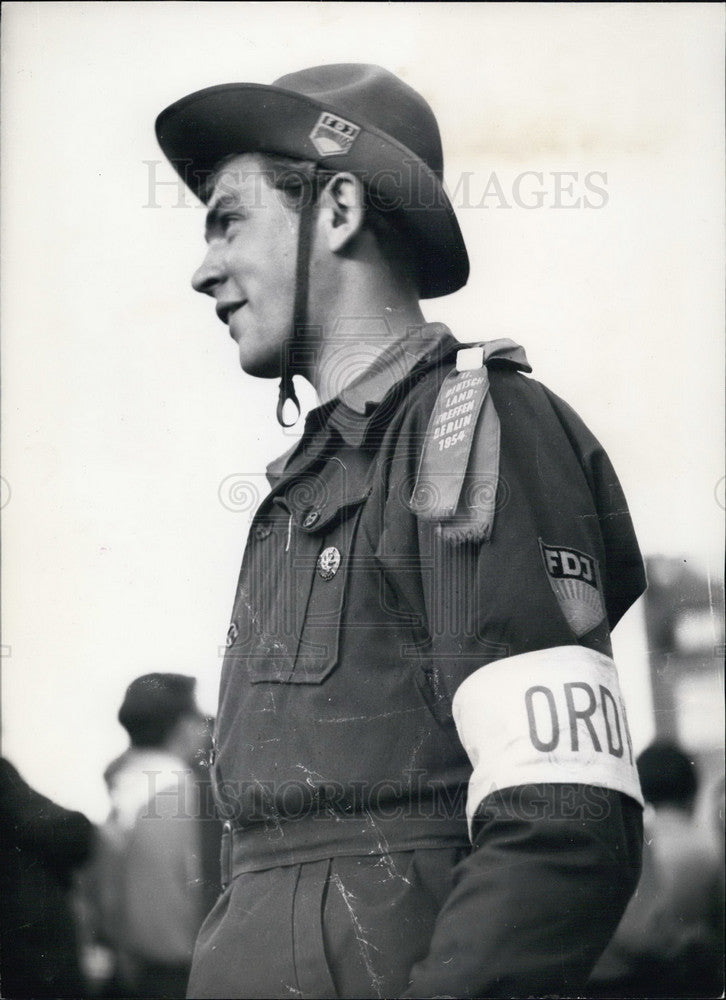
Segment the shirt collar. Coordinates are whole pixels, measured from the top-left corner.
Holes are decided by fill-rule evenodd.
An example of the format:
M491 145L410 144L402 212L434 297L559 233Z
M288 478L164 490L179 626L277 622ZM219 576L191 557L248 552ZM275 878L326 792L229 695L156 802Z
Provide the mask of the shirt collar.
M316 432L324 427L328 416L337 405L337 400L332 400L309 411L305 419L305 427L302 435L288 450L268 464L266 468L267 481L273 486L281 478L292 458L300 452L309 455L311 446L316 454L324 445L324 440L316 436Z
M347 444L356 447L361 445L379 406L395 387L405 381L416 368L437 363L458 343L445 325L440 323L429 323L411 332L405 337L393 343L356 379L342 390L330 415L329 422L341 435Z
M282 477L290 461L299 450L304 441L309 441L316 431L326 425L334 427L349 446L358 447L362 444L378 407L394 387L407 379L415 368L437 363L456 346L461 346L447 326L441 323L429 323L413 330L405 337L393 343L357 378L342 390L336 398L310 411L305 420L305 430L301 439L266 467L268 480L272 485Z

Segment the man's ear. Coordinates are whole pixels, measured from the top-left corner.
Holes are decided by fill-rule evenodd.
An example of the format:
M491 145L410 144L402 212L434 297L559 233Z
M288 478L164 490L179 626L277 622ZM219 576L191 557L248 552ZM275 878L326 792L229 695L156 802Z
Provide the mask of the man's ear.
M329 249L334 253L342 251L361 230L364 219L364 192L361 180L351 173L341 172L331 178L321 195L321 221Z

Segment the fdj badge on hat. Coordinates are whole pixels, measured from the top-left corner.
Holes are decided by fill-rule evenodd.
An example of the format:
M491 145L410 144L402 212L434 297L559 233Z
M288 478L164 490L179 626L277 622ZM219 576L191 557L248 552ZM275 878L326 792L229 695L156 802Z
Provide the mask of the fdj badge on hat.
M310 134L311 141L321 156L339 155L347 153L360 132L360 128L351 122L327 112L322 112L314 128Z

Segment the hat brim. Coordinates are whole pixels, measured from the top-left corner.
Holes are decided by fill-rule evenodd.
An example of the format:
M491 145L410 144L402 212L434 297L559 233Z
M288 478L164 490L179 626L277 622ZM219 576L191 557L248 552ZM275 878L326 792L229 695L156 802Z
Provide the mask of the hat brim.
M306 96L274 86L240 83L215 86L186 96L163 111L156 120L156 134L162 150L183 181L203 201L206 185L217 163L229 154L259 152L313 161L327 169L351 171L362 178L378 207L397 212L417 248L422 298L440 297L461 288L467 281L469 270L468 256L454 210L438 177L416 154L385 133L358 119L353 124L360 129L346 150L322 154L310 138L319 129L321 115L324 111L339 119L341 115L335 109Z

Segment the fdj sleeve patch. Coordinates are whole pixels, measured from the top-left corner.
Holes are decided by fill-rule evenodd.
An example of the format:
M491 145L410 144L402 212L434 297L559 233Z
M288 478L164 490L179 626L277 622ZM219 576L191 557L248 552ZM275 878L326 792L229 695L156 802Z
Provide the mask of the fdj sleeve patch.
M610 658L582 646L564 646L513 656L482 667L462 682L453 699L453 714L459 736L473 766L468 792L467 813L470 827L477 808L488 795L504 788L540 783L576 783L592 785L623 792L643 804L624 703L621 695L615 665Z
M574 549L545 544L540 538L539 543L546 572L563 614L574 634L579 638L592 630L603 621L605 614L598 562L590 556Z

